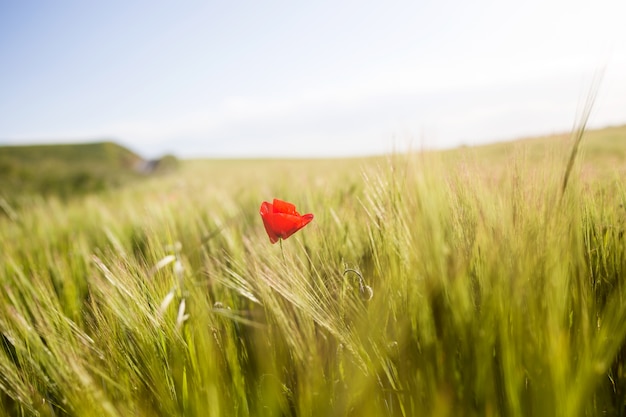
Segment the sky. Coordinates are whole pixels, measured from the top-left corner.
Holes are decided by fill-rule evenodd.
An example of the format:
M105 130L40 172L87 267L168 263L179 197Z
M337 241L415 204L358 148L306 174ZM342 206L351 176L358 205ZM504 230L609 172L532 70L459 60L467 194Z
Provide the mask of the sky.
M0 145L114 140L149 158L169 153L185 158L206 157L315 157L371 155L406 149L437 149L515 139L526 136L571 131L597 74L604 74L589 124L593 127L626 124L626 0L434 1L227 1L22 1L0 0Z

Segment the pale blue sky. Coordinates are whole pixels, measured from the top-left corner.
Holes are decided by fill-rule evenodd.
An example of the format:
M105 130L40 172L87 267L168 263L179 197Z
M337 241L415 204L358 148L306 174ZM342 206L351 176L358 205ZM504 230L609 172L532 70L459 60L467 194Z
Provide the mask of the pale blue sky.
M182 157L219 156L337 156L379 153L406 146L440 148L570 130L597 68L607 67L590 125L626 124L626 1L620 0L438 1L207 2L113 1L101 2L69 1L57 2L0 0L0 143L8 144L82 141L111 138L149 157L170 151Z

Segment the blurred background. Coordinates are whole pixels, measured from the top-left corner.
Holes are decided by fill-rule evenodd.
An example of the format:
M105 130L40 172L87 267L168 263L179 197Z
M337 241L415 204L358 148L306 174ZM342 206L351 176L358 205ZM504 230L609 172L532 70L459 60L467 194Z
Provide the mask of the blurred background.
M369 155L404 149L438 149L570 131L597 72L604 74L590 122L592 128L626 123L626 3L622 0L581 1L537 0L522 2L435 0L431 1L288 2L136 1L80 2L0 1L0 145L114 141L150 159L168 153L184 158L215 157L323 157Z

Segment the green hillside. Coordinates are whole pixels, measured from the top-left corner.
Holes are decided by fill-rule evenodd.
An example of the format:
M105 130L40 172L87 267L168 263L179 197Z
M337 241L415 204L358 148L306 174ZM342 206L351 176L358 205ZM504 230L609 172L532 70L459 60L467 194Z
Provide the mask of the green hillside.
M14 146L0 147L0 195L9 200L13 200L20 196L30 195L57 196L64 198L119 186L134 178L138 178L147 173L142 168L148 166L152 168L159 167L158 162L151 165L140 156L126 148L112 142L101 142L97 143L52 145ZM159 161L164 166L176 162L172 156Z
M491 159L501 157L509 153L513 149L521 145L527 148L528 156L535 160L539 160L548 152L554 149L562 148L563 152L569 150L571 133L566 131L566 133L556 134L527 138L522 138L518 140L509 142L502 142L475 147L485 157ZM584 138L582 144L585 155L593 160L598 157L612 159L623 163L626 162L626 125L612 126L599 129L587 130L584 134ZM462 148L451 151L451 153L458 153Z
M134 152L113 142L98 142L82 144L16 146L0 146L0 197L13 203L25 196L54 196L65 199L69 197L118 187L134 179L142 178L149 174L167 171L178 165L176 158L169 156L153 161L147 161ZM566 153L570 144L570 133L564 133L471 147L462 147L445 151L425 152L426 156L437 154L445 163L456 164L471 160L475 167L494 177L500 177L499 171L508 169L512 158L522 157L530 163L544 163L547 154L552 157ZM616 172L626 171L626 125L587 131L583 142L582 155L584 174L594 176L615 176Z
M448 166L455 166L459 164L469 164L474 172L481 172L485 175L494 178L501 178L515 166L522 164L531 167L538 168L545 164L559 164L569 157L572 144L572 133L566 133L527 138L521 138L517 140L470 147L464 147L443 151L429 152L429 156L438 155ZM578 156L580 173L582 181L615 179L626 171L626 125L620 125L585 131Z

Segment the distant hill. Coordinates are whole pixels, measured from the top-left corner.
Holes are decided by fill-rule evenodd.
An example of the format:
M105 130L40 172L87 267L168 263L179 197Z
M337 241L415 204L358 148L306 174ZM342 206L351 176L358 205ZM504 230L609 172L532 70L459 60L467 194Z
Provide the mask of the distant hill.
M532 137L475 146L467 146L441 151L433 151L433 153L440 153L444 159L450 163L463 163L471 160L488 170L509 169L517 157L522 157L529 163L564 163L569 157L572 147L572 135L570 131L558 134ZM619 125L585 131L579 151L577 160L582 166L583 172L589 174L612 177L616 174L626 174L626 125Z
M146 160L130 150L113 142L97 142L99 143L48 145L11 146L0 146L0 196L8 200L14 200L16 196L30 195L34 194L46 196L54 195L63 198L116 187L134 179L158 172L162 172L177 166L176 157L169 156L156 160Z

